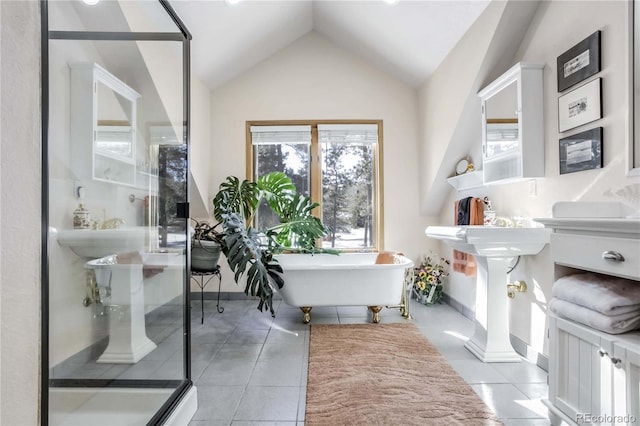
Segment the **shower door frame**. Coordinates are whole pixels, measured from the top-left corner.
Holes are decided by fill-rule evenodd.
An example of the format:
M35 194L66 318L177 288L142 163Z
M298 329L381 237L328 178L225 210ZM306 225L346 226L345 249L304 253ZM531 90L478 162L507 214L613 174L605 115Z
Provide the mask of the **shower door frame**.
M189 31L170 5L168 0L158 0L179 31L174 33L160 32L126 32L80 31L49 31L48 0L39 0L41 13L41 111L42 115L41 138L42 144L41 153L42 185L41 260L41 363L40 422L41 426L49 426L49 390L50 384L49 370L49 191L49 141L48 137L49 123L49 40L106 41L174 41L182 43L183 77L183 112L186 152L186 166L189 171L190 157L190 43L192 37ZM185 230L187 239L185 245L185 265L183 279L183 369L184 373L180 383L169 398L149 420L148 425L159 425L166 421L193 385L191 378L190 321L190 290L189 286L190 256L190 235ZM186 199L184 214L186 220L189 216L189 181L185 181Z

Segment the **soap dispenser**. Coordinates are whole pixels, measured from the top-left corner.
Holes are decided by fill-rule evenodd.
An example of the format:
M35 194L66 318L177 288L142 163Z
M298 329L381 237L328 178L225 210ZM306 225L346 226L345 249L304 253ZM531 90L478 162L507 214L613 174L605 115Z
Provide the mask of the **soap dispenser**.
M84 204L80 203L77 209L73 213L73 225L74 229L91 229L91 223L90 212L86 209Z

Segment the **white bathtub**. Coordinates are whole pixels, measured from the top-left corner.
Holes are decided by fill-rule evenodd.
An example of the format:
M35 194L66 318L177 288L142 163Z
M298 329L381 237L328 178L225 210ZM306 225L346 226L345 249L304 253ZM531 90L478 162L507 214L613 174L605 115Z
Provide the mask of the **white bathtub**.
M284 287L277 291L288 305L301 308L304 314L302 322L309 323L311 308L315 306L367 306L373 313L373 322L379 322L379 311L384 306L401 308L404 317L409 318L405 281L405 270L414 266L413 262L404 256L396 255L394 264L375 264L377 253L347 253L339 255L319 254L283 254L275 256L284 271Z

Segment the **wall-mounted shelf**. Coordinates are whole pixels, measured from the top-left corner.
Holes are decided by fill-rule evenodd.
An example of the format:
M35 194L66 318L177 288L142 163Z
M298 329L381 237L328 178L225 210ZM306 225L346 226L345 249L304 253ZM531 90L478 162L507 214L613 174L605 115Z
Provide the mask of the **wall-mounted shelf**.
M483 177L482 170L473 170L475 171L470 171L463 174L447 178L447 182L457 190L461 191L481 187L483 186Z

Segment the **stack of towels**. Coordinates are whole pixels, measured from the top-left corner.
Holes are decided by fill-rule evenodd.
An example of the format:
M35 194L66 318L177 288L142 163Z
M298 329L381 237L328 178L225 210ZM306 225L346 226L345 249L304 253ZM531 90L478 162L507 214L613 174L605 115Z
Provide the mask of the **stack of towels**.
M554 284L552 290L553 297L549 304L549 309L557 315L610 334L620 334L640 328L640 282L621 278L590 273L580 273L559 278Z

